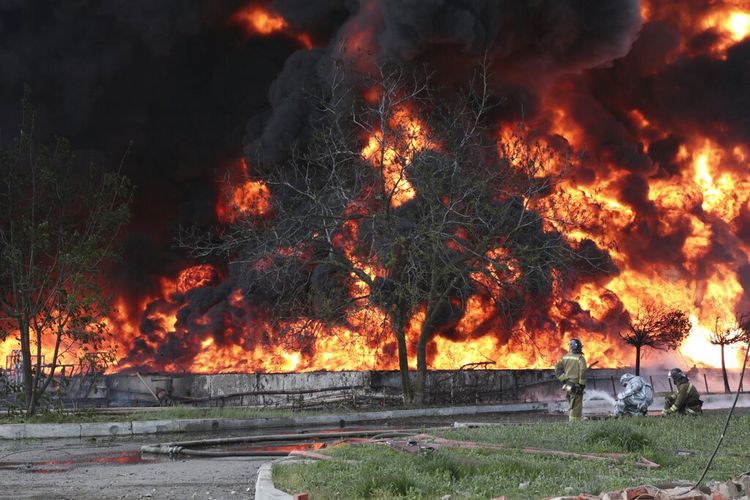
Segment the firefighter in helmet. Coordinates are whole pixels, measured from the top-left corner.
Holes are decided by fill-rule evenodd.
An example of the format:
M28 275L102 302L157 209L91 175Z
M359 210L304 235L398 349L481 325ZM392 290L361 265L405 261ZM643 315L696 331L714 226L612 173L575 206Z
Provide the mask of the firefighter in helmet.
M628 373L621 375L620 383L626 388L617 395L614 412L614 416L643 416L647 414L648 408L653 401L653 388L642 377Z
M583 397L586 381L587 364L582 351L583 345L579 339L575 338L569 341L569 352L564 355L558 362L555 367L555 375L563 383L563 388L566 392L566 396L569 407L569 421L580 421L582 417Z
M669 378L676 384L676 390L669 395L665 397L665 406L662 415L672 415L676 414L685 415L698 415L702 413L702 401L697 390L682 370L678 368L672 368L669 373Z

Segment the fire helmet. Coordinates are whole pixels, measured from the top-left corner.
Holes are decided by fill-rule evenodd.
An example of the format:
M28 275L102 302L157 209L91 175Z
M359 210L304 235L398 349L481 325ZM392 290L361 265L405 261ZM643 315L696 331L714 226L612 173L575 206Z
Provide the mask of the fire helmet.
M578 339L574 338L569 341L569 347L570 351L576 353L580 353L582 350L583 346L582 342Z
M683 371L678 368L674 368L669 371L669 376L672 380L677 381L683 379L687 379L687 377Z
M625 386L633 377L634 379L634 375L626 373L621 376L620 381L621 385Z

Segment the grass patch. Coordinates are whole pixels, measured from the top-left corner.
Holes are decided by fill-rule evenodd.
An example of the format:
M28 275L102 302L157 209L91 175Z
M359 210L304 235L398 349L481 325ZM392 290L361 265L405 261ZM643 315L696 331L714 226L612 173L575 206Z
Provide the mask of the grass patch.
M695 480L700 474L719 436L725 415L713 414L697 418L634 418L569 424L543 422L520 425L434 431L439 435L452 439L504 444L505 449L444 449L416 455L397 452L380 445L346 445L330 448L324 452L339 458L359 461L355 464L329 461L310 464L276 464L273 469L274 483L288 492L309 492L312 499L360 498L365 499L433 499L448 495L455 499L482 499L505 495L510 498L533 499L566 494L590 493L594 494L641 484L655 484L678 480ZM731 424L722 451L717 457L707 479L728 480L746 471L750 458L746 443L750 441L750 415L738 415ZM621 462L593 461L528 454L521 451L525 446L575 452L613 452L625 454ZM662 468L649 470L636 467L635 463L641 456L660 464Z
M602 422L597 422L593 425L587 428L583 434L586 442L592 447L592 451L611 451L616 450L626 452L631 452L642 451L651 445L651 439L642 431L637 429L623 421L606 421Z

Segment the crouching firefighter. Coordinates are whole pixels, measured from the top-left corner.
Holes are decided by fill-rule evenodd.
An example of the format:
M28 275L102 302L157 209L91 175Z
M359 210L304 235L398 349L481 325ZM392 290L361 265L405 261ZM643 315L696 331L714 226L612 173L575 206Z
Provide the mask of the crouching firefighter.
M569 408L569 421L578 421L582 419L583 397L586 381L587 364L582 351L583 346L580 340L574 338L569 341L569 352L562 357L555 366L555 375L563 384L563 390L565 390Z
M669 395L665 397L665 405L662 415L672 415L676 414L687 415L697 415L702 414L702 401L697 390L693 384L689 382L688 377L678 368L674 368L669 371L669 376L676 385L676 390Z
M631 374L623 374L620 379L620 383L626 388L617 395L614 412L614 416L646 416L649 407L653 401L653 388L642 377Z

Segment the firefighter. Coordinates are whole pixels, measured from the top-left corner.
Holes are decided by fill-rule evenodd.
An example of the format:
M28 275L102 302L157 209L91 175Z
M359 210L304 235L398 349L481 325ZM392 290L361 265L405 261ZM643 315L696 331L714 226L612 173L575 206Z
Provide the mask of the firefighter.
M566 392L566 396L569 406L569 421L578 421L582 419L583 394L585 389L587 364L582 351L583 345L579 339L575 338L569 341L569 353L565 354L558 362L555 367L555 375L560 381L564 383L563 388Z
M666 416L675 414L686 415L697 415L702 414L702 405L703 403L695 386L689 382L688 378L682 370L678 368L674 368L669 371L669 376L676 385L676 390L669 395L665 397L665 406L662 414Z
M623 374L620 379L620 383L626 388L617 395L614 412L614 416L645 416L650 405L653 401L653 388L642 377L631 374Z

